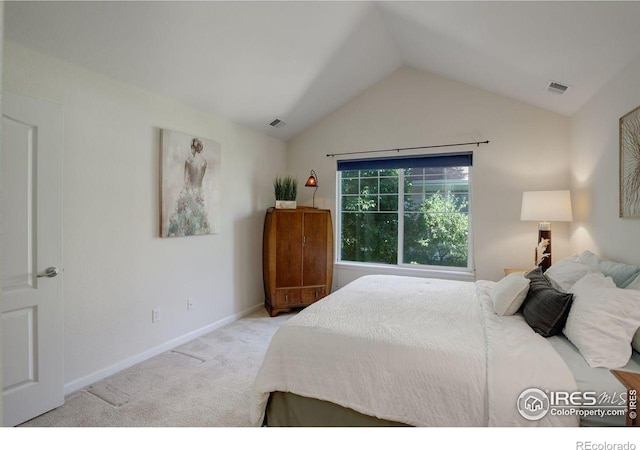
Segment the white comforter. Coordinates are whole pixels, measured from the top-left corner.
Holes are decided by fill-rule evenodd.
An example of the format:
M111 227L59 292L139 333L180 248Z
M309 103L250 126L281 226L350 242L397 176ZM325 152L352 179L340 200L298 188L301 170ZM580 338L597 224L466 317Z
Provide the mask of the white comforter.
M465 282L391 276L366 276L353 282L319 302L312 305L285 323L274 336L254 384L251 411L253 425L261 425L270 391L280 391L328 401L379 418L419 426L523 426L578 425L576 416L547 416L538 421L529 421L520 416L516 407L517 398L524 389L532 387L554 391L574 391L578 389L570 371L549 343L530 329L521 316L499 317L494 313L489 295L494 283L485 281Z

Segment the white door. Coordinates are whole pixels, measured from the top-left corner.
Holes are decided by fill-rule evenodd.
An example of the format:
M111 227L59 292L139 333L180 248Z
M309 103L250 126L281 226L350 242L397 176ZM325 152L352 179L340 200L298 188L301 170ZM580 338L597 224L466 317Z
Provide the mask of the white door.
M2 122L0 156L1 209L0 238L2 257L0 269L2 337L2 364L3 426L15 426L64 403L63 354L62 275L62 155L63 121L62 106L7 92L2 93Z

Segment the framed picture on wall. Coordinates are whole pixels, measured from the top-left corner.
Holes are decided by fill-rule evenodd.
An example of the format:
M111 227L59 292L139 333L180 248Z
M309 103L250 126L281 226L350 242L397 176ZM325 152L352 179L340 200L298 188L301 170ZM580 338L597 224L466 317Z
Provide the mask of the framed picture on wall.
M640 218L640 106L620 118L620 218Z
M221 195L220 190L221 181L220 162L221 151L220 145L212 140L164 129L161 134L161 237L178 237L210 234L219 232Z

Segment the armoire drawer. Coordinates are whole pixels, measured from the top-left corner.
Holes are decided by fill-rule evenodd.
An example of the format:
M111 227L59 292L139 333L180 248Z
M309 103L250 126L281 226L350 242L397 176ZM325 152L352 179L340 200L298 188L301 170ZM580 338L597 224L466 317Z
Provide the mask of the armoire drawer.
M301 289L297 288L291 288L287 289L276 289L275 302L275 306L293 305L302 304L303 302L302 300Z
M327 295L325 286L318 286L316 287L312 287L302 288L302 302L306 304L312 303L322 298Z

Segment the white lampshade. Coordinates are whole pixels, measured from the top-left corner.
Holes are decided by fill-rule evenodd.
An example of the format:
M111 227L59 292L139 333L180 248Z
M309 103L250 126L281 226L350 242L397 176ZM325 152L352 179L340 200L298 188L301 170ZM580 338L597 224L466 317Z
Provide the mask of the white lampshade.
M564 221L572 221L572 214L570 190L562 190L558 191L535 191L523 192L521 214L521 220L526 221L551 222Z

